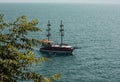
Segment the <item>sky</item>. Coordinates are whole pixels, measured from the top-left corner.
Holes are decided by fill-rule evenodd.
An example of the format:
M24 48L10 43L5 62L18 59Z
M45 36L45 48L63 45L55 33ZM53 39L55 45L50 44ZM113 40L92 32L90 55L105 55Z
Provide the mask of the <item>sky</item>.
M112 3L110 4L114 3L112 4L116 3L120 3L120 0L0 0L0 3L5 2L12 2L10 3L17 2L30 2L39 3L37 2L44 3Z

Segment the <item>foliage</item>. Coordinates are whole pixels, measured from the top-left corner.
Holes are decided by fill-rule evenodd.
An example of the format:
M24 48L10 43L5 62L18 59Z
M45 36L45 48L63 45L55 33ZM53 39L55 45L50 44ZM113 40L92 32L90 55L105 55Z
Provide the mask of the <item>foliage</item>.
M56 74L50 77L45 77L39 74L23 70L26 69L34 63L39 63L37 62L49 60L48 58L35 58L35 55L33 51L33 47L38 45L42 42L38 40L33 38L32 39L27 37L28 33L30 32L34 32L41 31L41 29L37 27L37 24L40 22L36 19L31 21L28 21L26 16L21 16L16 19L13 23L8 23L3 20L4 15L0 14L0 81L3 82L16 82L18 80L33 80L35 82L53 82L54 80L58 80L60 76L60 74Z

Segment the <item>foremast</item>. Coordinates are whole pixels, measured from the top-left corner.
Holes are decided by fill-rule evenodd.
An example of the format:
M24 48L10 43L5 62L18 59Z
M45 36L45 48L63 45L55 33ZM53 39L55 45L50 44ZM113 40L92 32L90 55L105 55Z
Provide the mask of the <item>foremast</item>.
M48 22L47 27L49 27L45 30L49 33L46 35L48 38L48 42L50 39L51 33L50 32L51 28L50 27L51 25L49 19Z
M63 29L64 25L62 24L62 20L61 19L60 30L61 40L61 44L59 45L63 45L63 41L64 31L64 27Z

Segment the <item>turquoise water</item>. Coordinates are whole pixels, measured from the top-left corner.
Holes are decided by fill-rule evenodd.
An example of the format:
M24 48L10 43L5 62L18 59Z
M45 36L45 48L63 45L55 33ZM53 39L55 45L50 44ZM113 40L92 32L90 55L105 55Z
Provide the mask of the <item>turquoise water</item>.
M53 56L49 58L53 59L49 62L41 63L35 67L31 68L32 71L35 71L41 74L45 75L49 75L57 73L61 73L62 77L59 82L120 82L120 5L92 4L0 4L0 13L6 14L5 15L5 19L9 20L7 21L12 21L17 17L21 15L27 15L29 19L34 19L36 18L40 20L40 22L38 26L42 28L43 32L41 33L34 33L28 36L30 37L34 37L39 39L46 38L45 34L46 34L45 28L46 30L46 25L48 20L50 20L52 25L51 27L52 29L52 35L51 39L54 40L59 43L60 38L59 33L59 28L60 20L63 20L63 22L65 30L64 42L70 44L70 45L79 47L81 49L76 49L73 54L73 56ZM35 48L35 52L37 57L41 57L45 55L39 52L39 46Z

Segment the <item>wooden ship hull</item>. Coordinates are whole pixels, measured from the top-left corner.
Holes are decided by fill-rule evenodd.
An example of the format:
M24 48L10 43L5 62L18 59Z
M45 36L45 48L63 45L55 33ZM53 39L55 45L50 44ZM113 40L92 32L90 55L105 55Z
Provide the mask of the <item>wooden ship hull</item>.
M62 47L64 46L60 46L58 47L46 47L40 48L40 52L43 52L57 54L72 54L72 53L74 49L75 48L73 48L70 46L66 46ZM58 46L58 45L57 44L57 46Z
M72 54L73 50L70 51L66 50L68 51L64 50L54 50L56 49L52 50L42 48L41 47L40 52L47 53L60 54Z

